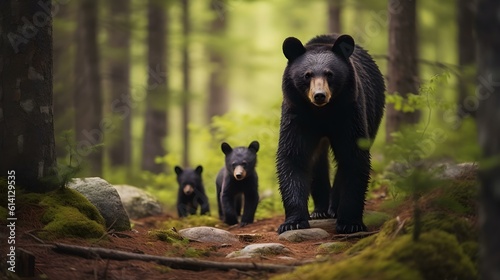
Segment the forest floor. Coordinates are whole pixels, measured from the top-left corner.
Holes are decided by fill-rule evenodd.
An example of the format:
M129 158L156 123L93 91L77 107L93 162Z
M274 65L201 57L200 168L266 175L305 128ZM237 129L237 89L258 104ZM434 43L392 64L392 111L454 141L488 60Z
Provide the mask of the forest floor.
M261 279L267 279L276 274L262 271L243 271L232 269L227 271L212 269L197 271L182 269L174 269L152 262L133 260L120 261L95 258L86 258L79 256L54 252L52 244L61 243L89 247L97 247L117 250L133 253L172 257L186 257L186 246L177 246L153 237L147 232L162 228L162 222L173 218L168 215L150 217L133 221L133 230L119 233L110 233L105 237L99 240L92 240L65 238L43 243L35 237L37 231L43 227L39 218L41 210L34 207L24 207L19 213L18 219L20 223L17 229L16 246L30 252L35 256L35 269L36 277L31 279L129 279ZM278 240L277 228L284 220L284 216L277 216L267 219L258 220L251 224L244 227L221 227L235 234L256 234L260 236L257 240L251 242L241 241L228 247L191 241L188 246L207 253L197 257L196 260L213 261L221 263L234 262L242 262L258 264L269 264L298 265L317 260L317 253L316 248L322 243L332 240L306 241L298 243ZM226 255L234 251L239 250L252 243L281 243L291 250L290 258L266 257L243 259L227 259ZM382 199L367 201L367 210L375 210ZM326 256L328 258L341 258L342 254Z

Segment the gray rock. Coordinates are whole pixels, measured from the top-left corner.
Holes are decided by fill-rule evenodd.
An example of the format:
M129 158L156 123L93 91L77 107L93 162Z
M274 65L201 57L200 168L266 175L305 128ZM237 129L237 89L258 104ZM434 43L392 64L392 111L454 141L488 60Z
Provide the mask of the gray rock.
M116 189L121 199L123 205L126 211L131 219L135 219L158 215L162 213L162 209L161 205L158 200L148 193L141 189L133 186L127 185L114 185L113 187Z
M457 164L453 163L445 163L440 165L439 167L444 169L443 170L439 177L443 179L461 179L466 178L475 179L477 174L478 168L478 164L470 162L465 163L461 163Z
M119 231L130 230L131 228L129 218L123 206L119 194L113 186L103 179L98 177L91 177L82 179L80 178L73 179L68 185L68 187L76 190L86 197L99 211L105 220L107 228L110 228Z
M215 243L219 244L232 243L238 243L239 241L237 236L227 231L211 227L202 226L200 227L196 227L179 230L178 233L183 237L192 240L205 243Z
M278 255L291 253L291 251L283 245L279 243L260 243L256 244L252 244L245 247L241 250L233 252L227 255L226 258L248 258L260 256Z
M292 242L300 242L308 240L319 240L328 238L330 235L328 232L322 229L318 228L311 228L309 229L305 229L293 230L287 231L279 235L278 239L281 240L286 240Z
M310 227L313 228L320 228L325 230L329 232L333 232L335 231L336 219L320 219L316 220L309 220Z

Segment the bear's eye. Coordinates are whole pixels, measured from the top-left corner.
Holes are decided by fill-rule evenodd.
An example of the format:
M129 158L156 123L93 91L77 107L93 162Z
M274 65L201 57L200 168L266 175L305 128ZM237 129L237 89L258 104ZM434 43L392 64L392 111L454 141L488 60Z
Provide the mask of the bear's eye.
M308 79L312 78L313 74L311 72L307 72L304 74L304 78L308 80Z
M333 77L333 73L331 71L327 70L324 72L324 74L326 78L332 78Z

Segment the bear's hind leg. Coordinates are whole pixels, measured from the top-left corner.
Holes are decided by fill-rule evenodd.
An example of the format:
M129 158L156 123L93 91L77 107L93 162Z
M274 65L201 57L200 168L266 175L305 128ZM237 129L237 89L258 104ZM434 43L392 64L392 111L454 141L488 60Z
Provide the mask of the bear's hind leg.
M329 174L328 149L328 141L322 141L321 146L317 151L315 161L313 167L311 171L312 175L312 179L310 192L314 203L314 211L310 215L310 219L325 219L333 217L328 213L329 205L329 195L331 187L330 183Z

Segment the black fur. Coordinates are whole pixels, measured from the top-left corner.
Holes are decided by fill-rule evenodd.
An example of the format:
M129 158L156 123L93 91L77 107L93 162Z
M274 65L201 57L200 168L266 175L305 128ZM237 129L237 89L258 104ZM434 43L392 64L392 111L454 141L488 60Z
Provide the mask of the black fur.
M374 139L383 115L385 99L384 95L385 87L383 77L370 55L362 48L354 45L354 40L349 35L321 35L312 39L304 47L297 38L287 38L283 45L283 52L288 61L283 76L283 97L277 160L278 179L286 216L285 221L278 229L279 233L294 229L309 228L309 219L332 217L337 218L336 232L341 233L350 233L367 230L362 220L365 197L371 166L370 151L358 147L358 139ZM319 77L326 80L332 97L327 103L320 106L314 104L306 95L309 90L311 77ZM328 153L330 147L333 151L337 165L337 169L332 188L330 183ZM310 193L315 205L313 213L308 214L307 203Z
M194 169L188 168L183 169L176 165L174 169L177 175L177 181L179 185L177 203L178 217L185 217L189 215L189 214L193 215L197 213L198 206L200 206L201 215L210 213L208 197L207 198L203 184L201 175L203 170L202 166L198 166ZM187 194L184 192L184 188L189 185L192 187L192 192Z
M225 165L219 172L216 179L218 208L219 212L219 218L227 224L232 225L237 224L241 212L242 204L244 205L243 212L241 219L240 226L244 226L253 222L256 209L259 201L258 186L258 177L255 168L257 161L257 153L259 149L259 143L254 141L247 147L237 147L233 149L228 143L222 143L221 148L225 156ZM235 174L235 169L240 170L246 174Z

